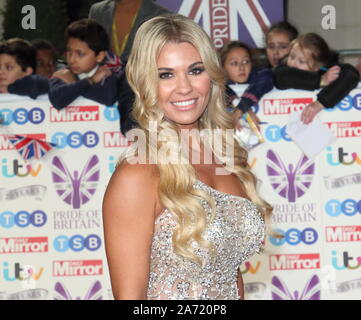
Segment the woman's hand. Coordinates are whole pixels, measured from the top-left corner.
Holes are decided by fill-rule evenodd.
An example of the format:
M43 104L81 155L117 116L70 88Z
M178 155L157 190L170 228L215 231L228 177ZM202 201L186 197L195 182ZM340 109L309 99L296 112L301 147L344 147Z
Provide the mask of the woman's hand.
M341 68L338 66L334 66L330 68L329 68L327 72L321 76L321 82L320 86L323 87L329 85L329 84L337 79L339 75Z
M316 115L324 108L322 104L320 102L316 101L306 106L306 107L302 112L301 117L301 121L306 124L307 124L311 123Z

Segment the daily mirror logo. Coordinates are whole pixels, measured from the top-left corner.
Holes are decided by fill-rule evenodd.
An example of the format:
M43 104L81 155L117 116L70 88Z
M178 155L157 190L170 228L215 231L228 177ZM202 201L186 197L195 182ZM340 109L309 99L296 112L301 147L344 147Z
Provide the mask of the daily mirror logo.
M315 269L320 269L320 253L308 253L306 254L284 254L270 255L269 260L270 266L270 270L292 270Z
M360 138L361 136L361 121L350 121L346 122L326 122L329 128L332 132L337 138L345 138L356 137Z
M265 115L286 115L294 112L298 112L303 110L306 106L313 102L313 98L286 98L284 99L263 99L262 101L263 107L263 111Z
M356 242L354 241L360 242L361 240L361 226L359 225L355 225L353 226L329 226L325 228L326 234L326 242Z
M68 122L99 121L99 106L68 106L66 109L58 110L52 107L50 109L50 122Z
M71 260L65 261L53 261L53 277L78 276L98 276L103 274L103 267L102 260Z
M48 252L48 237L16 237L12 238L0 238L0 254L17 253L39 253Z

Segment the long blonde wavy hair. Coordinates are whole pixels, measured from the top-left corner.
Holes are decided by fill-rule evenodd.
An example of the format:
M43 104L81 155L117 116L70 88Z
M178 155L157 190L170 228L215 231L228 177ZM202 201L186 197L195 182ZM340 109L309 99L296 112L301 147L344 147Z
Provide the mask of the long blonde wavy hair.
M174 14L159 16L151 19L142 24L136 34L126 69L126 75L130 85L135 94L135 101L133 106L132 115L145 134L148 152L159 151L168 141L158 139L155 145L149 144L151 131L150 123L155 123L155 131L169 130L180 135L179 127L166 119L163 112L158 105L158 83L159 79L157 61L161 50L166 43L171 42L179 43L186 42L191 44L199 51L205 70L209 74L212 85L208 104L206 109L199 119L199 130L206 129L222 129L222 146L223 155L229 141L225 137L225 129L233 129L232 117L225 111L224 92L224 76L217 53L208 35L192 19L179 15ZM173 234L173 245L175 252L198 263L202 263L200 259L195 253L191 242L196 241L200 246L213 250L212 244L203 238L203 234L208 224L214 216L214 204L211 197L204 191L193 188L198 178L195 170L188 160L173 164L163 160L166 155L158 155L157 165L159 172L159 194L162 205L166 208L176 217L178 224ZM258 196L256 189L256 178L250 171L247 161L247 151L241 148L232 136L232 146L234 153L233 166L226 166L227 161L223 161L227 169L238 177L248 196L259 208L263 215L268 215L272 210L270 206ZM208 216L200 200L206 200L211 207L211 216ZM206 135L202 142L214 149Z

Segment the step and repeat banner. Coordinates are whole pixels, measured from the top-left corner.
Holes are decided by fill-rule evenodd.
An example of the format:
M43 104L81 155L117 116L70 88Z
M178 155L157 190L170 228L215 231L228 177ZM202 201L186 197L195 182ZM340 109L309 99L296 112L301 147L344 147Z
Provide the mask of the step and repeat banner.
M102 197L117 160L127 142L119 131L119 115L116 107L107 107L86 99L78 99L70 106L60 111L52 107L46 96L36 100L8 96L8 101L3 101L4 97L0 97L0 115L2 119L0 138L1 165L0 176L0 299L112 299L105 256L102 226Z
M291 90L279 91L275 90L264 96L258 107L258 114L261 120L267 123L261 126L266 142L250 152L250 164L260 180L260 194L274 206L272 229L283 236L282 238L267 236L264 254L254 257L242 267L246 289L246 297L250 299L271 299L275 300L304 299L361 299L361 254L360 250L361 238L361 89L355 89L333 109L322 111L319 116L323 123L327 125L336 138L335 142L327 147L312 160L307 158L286 133L286 126L290 113L299 111L316 99L317 92Z
M116 106L108 107L86 99L79 99L60 112L53 108L45 95L35 100L11 95L0 95L0 299L112 299L108 268L105 255L102 222L102 198L119 156L129 144L119 131L119 116ZM260 194L274 206L271 228L284 236L280 238L267 237L264 252L245 262L241 268L245 284L246 299L361 299L361 255L360 251L361 229L361 89L355 89L335 109L319 114L338 139L312 160L308 159L286 134L285 127L290 113L298 111L314 100L317 92L289 90L269 92L260 102L256 111L263 122L262 131L266 141L250 152L249 162L260 181Z

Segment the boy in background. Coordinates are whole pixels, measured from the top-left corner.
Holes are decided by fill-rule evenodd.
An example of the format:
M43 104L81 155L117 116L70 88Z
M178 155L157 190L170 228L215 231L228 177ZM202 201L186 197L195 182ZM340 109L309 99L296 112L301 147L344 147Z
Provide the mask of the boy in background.
M119 80L119 75L110 71L107 67L102 64L109 48L109 42L107 34L103 27L94 20L90 19L82 19L74 22L69 25L65 32L66 48L66 57L68 68L55 72L50 80L49 98L54 107L59 110L67 106L77 98L81 96L109 106L113 105L117 99Z
M35 73L43 76L50 79L53 74L57 68L57 62L58 52L56 48L48 41L43 39L36 39L31 41L32 44L36 51L36 68Z
M5 41L0 46L0 93L8 93L28 96L34 99L41 94L46 94L49 88L49 84L47 79L39 75L34 74L36 67L36 51L28 41L18 38L14 38Z

